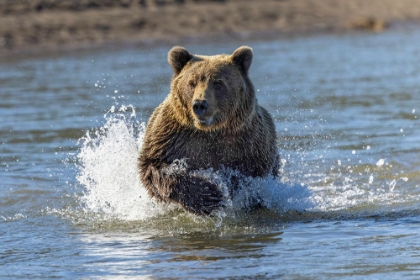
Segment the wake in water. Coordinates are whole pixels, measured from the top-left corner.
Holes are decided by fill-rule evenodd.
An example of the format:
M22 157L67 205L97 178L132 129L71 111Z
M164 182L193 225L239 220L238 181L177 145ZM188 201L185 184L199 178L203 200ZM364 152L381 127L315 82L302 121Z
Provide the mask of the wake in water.
M83 185L85 190L81 199L86 211L104 214L109 217L124 220L143 220L165 214L180 208L180 205L159 203L149 197L139 178L137 161L144 135L145 123L138 120L133 105L117 107L113 106L105 116L105 125L93 131L88 131L84 137L79 140L81 148L78 158L78 166L79 170L77 180ZM214 214L221 217L240 211L250 209L257 204L280 213L285 211L292 210L302 211L312 207L311 194L307 188L299 184L295 185L283 182L278 178L245 178L236 172L222 172L211 170L194 170L193 173L217 184L225 193L225 207ZM185 168L185 162L181 159L171 167L174 168ZM238 180L237 188L235 189L233 199L229 194L233 193L231 181Z

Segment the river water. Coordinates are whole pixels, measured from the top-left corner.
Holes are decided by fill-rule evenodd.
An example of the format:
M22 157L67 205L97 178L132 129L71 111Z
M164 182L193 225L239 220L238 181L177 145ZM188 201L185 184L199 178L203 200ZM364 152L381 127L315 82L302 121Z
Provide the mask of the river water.
M280 179L250 180L244 199L256 189L266 202L267 209L251 212L240 209L241 201L235 201L212 217L204 218L185 213L173 205L161 205L148 198L138 179L136 163L146 122L152 111L168 94L171 72L165 58L170 45L136 48L100 49L0 58L0 278L200 278L258 279L395 278L419 279L420 272L420 30L399 28L378 34L364 33L306 36L270 40L186 45L191 52L202 54L230 53L244 43L254 48L254 60L250 72L261 105L267 108L275 119L282 162ZM218 174L202 171L219 180Z

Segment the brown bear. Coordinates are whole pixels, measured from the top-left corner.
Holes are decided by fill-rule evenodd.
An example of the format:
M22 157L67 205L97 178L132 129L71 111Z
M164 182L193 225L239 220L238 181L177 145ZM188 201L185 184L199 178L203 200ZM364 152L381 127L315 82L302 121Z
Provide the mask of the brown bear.
M209 214L223 204L223 193L217 185L189 171L206 169L219 170L231 169L245 176L260 177L278 174L278 155L276 143L276 134L273 119L265 109L258 105L253 85L247 73L254 57L251 47L242 46L229 55L202 56L190 54L184 47L173 47L168 54L168 61L174 72L169 95L155 110L149 120L139 158L139 166L141 181L151 197L155 197L159 201L180 203L186 210L198 214ZM183 159L187 165L186 169L173 170L169 167Z

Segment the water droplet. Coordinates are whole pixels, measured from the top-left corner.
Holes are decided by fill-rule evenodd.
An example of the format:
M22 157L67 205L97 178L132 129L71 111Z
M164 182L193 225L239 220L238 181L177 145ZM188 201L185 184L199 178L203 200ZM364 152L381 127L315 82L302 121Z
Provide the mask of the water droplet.
M389 187L390 191L393 191L396 185L396 180L395 179L391 181L389 185Z
M385 162L385 160L383 159L381 159L377 161L376 166L383 166Z

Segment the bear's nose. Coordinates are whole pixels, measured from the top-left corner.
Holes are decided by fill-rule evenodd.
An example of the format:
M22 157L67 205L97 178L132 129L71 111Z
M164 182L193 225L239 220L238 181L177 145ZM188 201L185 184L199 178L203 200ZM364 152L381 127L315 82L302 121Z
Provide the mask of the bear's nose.
M196 115L200 118L202 118L205 114L207 111L209 105L207 101L205 100L194 100L192 106L193 104L193 110Z

